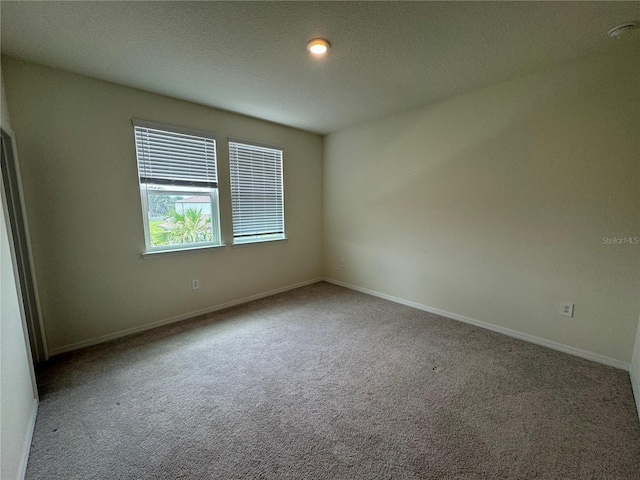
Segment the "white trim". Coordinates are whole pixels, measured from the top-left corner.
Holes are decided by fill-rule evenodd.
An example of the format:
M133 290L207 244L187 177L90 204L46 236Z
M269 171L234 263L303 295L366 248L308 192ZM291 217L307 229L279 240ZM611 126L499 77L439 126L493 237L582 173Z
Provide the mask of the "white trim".
M143 252L142 251L141 255L143 259L158 257L177 255L185 254L190 253L195 253L203 251L219 249L224 249L226 246L226 244L207 244L205 245L185 248L175 249L155 250Z
M270 144L257 141L249 140L237 137L227 136L227 143L233 143L246 145L258 147L282 152L284 155L284 148L278 145Z
M39 331L41 340L39 347L41 347L43 352L43 357L40 361L47 361L49 358L48 344L42 314L38 284L34 263L34 259L27 212L26 211L20 165L18 156L17 145L15 134L10 126L6 125L1 128L11 137L12 151L17 181L19 201L22 212L29 265L29 267L33 282L34 295L36 304ZM24 317L23 328L25 331L25 336L29 349L28 351L31 362L31 368L32 384L34 391L34 396L38 396L33 362L33 357L30 347L30 341L26 324L26 316L24 316L24 307L20 290L19 293L22 314ZM13 257L14 268L14 273L16 280L16 284L19 289L19 277L15 261ZM15 252L11 236L9 236L9 242L12 254L15 258ZM6 207L4 207L5 219L9 220L6 211ZM10 224L7 220L7 229L11 228Z
M636 372L632 364L629 370L631 384L633 393L635 400L638 416L640 420L640 385L638 382L639 379L638 374L640 372Z
M630 371L630 365L624 362L591 352L510 329L442 310L365 288L328 278L323 278L324 281L401 304L476 326L528 342L599 363L626 371Z
M148 128L156 130L172 132L191 136L209 138L213 140L217 140L216 134L211 132L197 130L184 127L161 123L134 118L132 120L134 127Z
M318 282L324 280L321 278L315 278L310 280L253 295L196 311L191 312L146 324L144 325L123 330L114 333L101 336L94 339L78 342L54 349L50 349L50 355L52 356L67 352L102 343L148 330L165 325L196 317L252 301L271 296Z
M23 337L28 364L33 396L38 399L37 383L35 375L34 359L31 347L30 337L27 323L28 321L26 314L20 281L20 274L18 268L16 246L13 237L12 227L8 210L7 193L4 186L3 173L0 169L0 194L2 206L2 212L7 238L11 261L16 299L18 304ZM44 347L45 358L47 356L47 348ZM43 346L46 341L42 336ZM12 145L16 141L12 137ZM20 208L24 205L21 203Z
M37 416L38 406L38 399L34 397L33 402L32 411L30 419L27 425L28 430L23 442L22 451L22 457L19 465L18 472L18 479L22 480L25 478L29 455Z
M263 240L254 240L231 244L232 248L241 248L251 246L269 244L281 242L286 242L288 239L285 237L281 238L274 238Z

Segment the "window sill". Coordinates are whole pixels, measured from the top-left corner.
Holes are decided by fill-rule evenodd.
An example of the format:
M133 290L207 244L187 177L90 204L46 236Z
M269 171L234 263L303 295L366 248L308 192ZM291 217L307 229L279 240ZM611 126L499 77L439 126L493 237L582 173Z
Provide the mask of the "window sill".
M232 248L240 248L260 245L276 243L282 242L286 242L288 238L281 238L277 239L254 240L245 242L231 244Z
M176 249L161 250L155 251L143 252L141 255L143 259L149 258L169 256L187 254L195 253L212 250L225 248L225 243L220 245L210 245Z

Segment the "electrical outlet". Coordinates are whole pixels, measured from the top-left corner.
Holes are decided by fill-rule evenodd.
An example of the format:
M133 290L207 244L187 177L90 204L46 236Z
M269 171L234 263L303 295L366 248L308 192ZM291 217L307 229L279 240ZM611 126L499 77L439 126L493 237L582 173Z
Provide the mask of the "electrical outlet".
M198 279L193 279L192 282L192 289L195 290L199 289L200 288L200 284Z
M570 303L564 303L560 304L560 309L559 314L563 316L569 317L573 317L573 314L574 304Z
M343 259L341 259L340 263L340 267L343 268L345 267L345 260Z

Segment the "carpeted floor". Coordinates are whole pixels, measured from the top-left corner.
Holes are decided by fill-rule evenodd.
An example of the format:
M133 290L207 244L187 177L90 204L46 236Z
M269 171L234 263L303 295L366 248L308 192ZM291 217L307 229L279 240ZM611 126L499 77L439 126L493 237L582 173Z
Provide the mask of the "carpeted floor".
M323 282L273 297L54 358L39 374L41 400L26 479L465 479L640 479L640 428L627 373Z

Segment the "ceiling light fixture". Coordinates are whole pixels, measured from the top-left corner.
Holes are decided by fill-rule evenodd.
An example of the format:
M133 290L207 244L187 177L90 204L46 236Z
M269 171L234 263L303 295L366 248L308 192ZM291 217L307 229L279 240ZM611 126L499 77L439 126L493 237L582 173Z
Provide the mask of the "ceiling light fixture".
M611 29L607 32L610 37L616 39L634 29L638 26L638 21L630 21L632 22L627 22L617 26Z
M310 40L307 44L307 50L312 54L316 56L321 56L325 54L330 47L330 43L326 40L319 38Z

